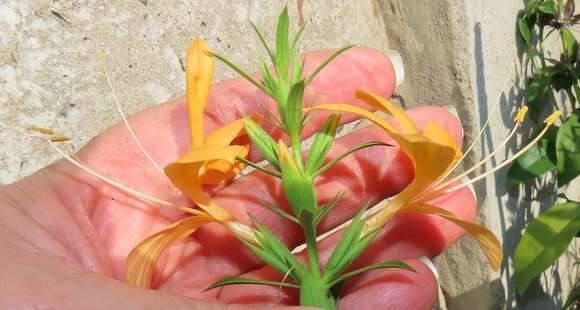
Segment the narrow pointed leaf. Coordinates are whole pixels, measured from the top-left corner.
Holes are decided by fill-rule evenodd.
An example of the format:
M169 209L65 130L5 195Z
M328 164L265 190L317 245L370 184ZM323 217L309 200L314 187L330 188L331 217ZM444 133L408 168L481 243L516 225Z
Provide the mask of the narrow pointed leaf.
M280 167L278 151L278 144L272 139L270 135L263 130L260 126L250 119L246 118L243 122L246 132L253 144L264 157L276 170L280 171Z
M307 79L305 84L309 86L310 83L322 70L327 65L342 53L355 46L356 45L348 45L337 50L315 69Z
M298 136L302 127L301 125L302 123L303 99L305 85L303 80L299 81L299 82L292 85L287 99L287 104L285 108L286 109L283 120L286 127L288 133L290 137Z
M332 200L324 205L320 208L320 212L317 216L314 221L315 225L318 225L323 218L335 207L343 196L344 196L345 192L344 190L341 190Z
M283 79L285 79L287 75L288 66L290 58L289 39L288 40L289 32L289 19L287 7L285 7L279 17L277 26L276 39L276 64L278 72Z
M210 285L205 291L208 291L216 288L225 286L229 285L248 284L265 285L279 287L296 288L300 288L300 286L293 284L284 282L270 281L265 280L255 279L240 277L226 277Z
M332 279L338 274L342 272L359 255L352 250L360 240L361 232L364 225L364 221L362 221L362 216L368 204L365 207L361 208L353 219L350 225L346 229L338 243L330 256L326 265L324 275L325 279L330 281Z
M358 275L372 270L381 269L394 268L401 269L413 272L417 272L414 268L405 263L401 261L389 261L387 262L372 264L364 267L344 274L339 277L328 285L332 286L336 285L350 278Z
M295 217L287 213L287 212L273 204L273 203L265 201L262 201L262 204L270 209L279 215L299 225L300 225L300 221Z
M314 141L310 149L307 160L306 165L306 173L309 175L313 175L320 167L323 163L331 147L335 137L340 117L338 114L333 114L328 117L325 123L316 136Z
M344 158L357 151L366 148L374 146L393 146L393 145L378 141L372 141L374 142L369 142L361 144L350 149L340 154L336 157L323 166L314 173L314 177L318 176L325 172L325 171L329 169L335 164L340 161Z
M271 61L274 66L276 63L274 54L267 42L263 34L258 28L251 20L250 23L253 29L257 35L260 41L266 50Z

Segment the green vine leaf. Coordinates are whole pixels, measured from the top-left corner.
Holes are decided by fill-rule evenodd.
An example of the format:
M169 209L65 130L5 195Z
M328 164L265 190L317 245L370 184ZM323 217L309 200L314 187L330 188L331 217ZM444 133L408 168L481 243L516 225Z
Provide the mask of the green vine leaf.
M545 0L537 7L538 11L539 11L546 14L553 15L554 15L554 2L551 0Z
M576 56L578 51L578 43L576 39L571 30L567 28L563 28L560 33L563 46L564 52L567 58L567 60L571 62L576 60Z
M507 174L507 178L509 186L515 186L540 176L556 168L555 141L558 128L554 126L550 128L545 138L542 139L514 161Z
M560 187L565 185L577 177L580 173L580 109L576 109L571 114L564 122L559 129L556 139L556 154L557 160L556 164L558 180L558 186Z
M524 42L528 45L530 44L531 36L531 32L529 27L523 16L519 16L517 20L519 32Z
M580 229L580 203L574 202L562 203L564 204L555 205L532 221L528 226L521 239L515 252L514 261L514 277L518 292L522 294L525 292L532 280L554 263L564 252L574 237Z
M526 101L531 111L536 117L542 110L541 102L547 93L550 87L552 79L555 69L552 67L543 67L540 71L536 73L531 82L527 90Z
M301 288L297 285L293 284L284 282L270 281L265 280L255 279L240 277L227 277L219 280L209 286L205 291L208 291L216 288L225 286L229 285L244 284L250 284L265 285L278 287Z

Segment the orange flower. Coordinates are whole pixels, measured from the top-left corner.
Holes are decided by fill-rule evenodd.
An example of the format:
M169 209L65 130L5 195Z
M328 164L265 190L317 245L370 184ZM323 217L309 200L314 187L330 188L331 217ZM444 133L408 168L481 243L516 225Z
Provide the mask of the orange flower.
M402 151L411 159L415 173L413 181L385 207L367 220L362 235L365 236L382 228L395 214L405 211L418 212L440 216L459 226L473 236L484 253L493 270L499 270L503 257L500 243L491 231L480 225L457 217L453 213L428 203L435 198L441 196L468 185L484 177L487 173L454 187L450 188L454 183L461 181L466 175L480 166L495 153L495 151L473 168L460 175L449 180L445 179L462 158L462 152L449 133L444 129L432 122L428 122L425 126L422 134L418 132L416 126L404 111L394 104L387 100L369 92L357 91L357 97L368 104L394 117L398 122L402 130L399 130L388 122L373 113L351 105L341 104L322 104L306 110L327 110L354 113L373 122L385 130L399 145ZM516 125L514 129L523 121L527 109L524 105L516 117ZM526 150L529 146L521 150L512 158L493 169L489 173L497 171ZM551 125L557 116L557 113L546 120L547 127ZM546 128L530 145L534 143L546 132Z
M146 239L133 249L127 258L126 275L127 282L142 287L150 287L152 274L156 263L163 251L173 242L186 238L202 225L211 222L219 222L225 225L239 237L251 243L255 243L255 237L251 228L236 221L231 214L211 200L203 191L203 185L218 184L225 182L235 176L244 166L235 157L245 157L248 153L248 146L230 145L233 140L242 134L243 128L242 120L238 120L214 131L204 138L203 133L203 115L210 89L215 62L206 44L201 39L193 39L187 50L186 66L187 96L192 147L190 151L164 169L165 173L175 186L184 193L203 210L189 209L192 215L176 222Z

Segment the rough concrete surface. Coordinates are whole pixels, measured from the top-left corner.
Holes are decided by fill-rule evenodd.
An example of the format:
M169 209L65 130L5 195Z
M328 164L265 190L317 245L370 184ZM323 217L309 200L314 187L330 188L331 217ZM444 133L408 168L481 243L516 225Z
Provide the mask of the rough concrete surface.
M101 1L5 0L0 3L0 94L0 183L8 183L31 173L58 158L43 142L25 132L21 126L30 124L57 129L71 137L76 148L107 127L119 120L96 52L102 48L107 55L112 80L120 96L123 108L128 114L181 95L185 89L181 62L185 45L193 36L202 36L217 51L224 53L243 67L256 69L255 54L262 51L248 23L249 18L268 32L270 38L277 14L286 1L181 1L113 0ZM477 146L465 165L471 165L499 143L511 126L511 118L525 81L521 67L514 65L519 62L516 41L515 16L524 5L523 1L400 0L330 1L296 0L288 3L295 30L301 18L309 24L302 41L305 50L338 47L350 43L373 47L384 51L389 47L400 51L406 63L406 81L398 91L404 105L433 104L456 106L465 128L466 144L472 141L480 125L489 115L492 121L481 148ZM466 237L437 260L446 307L450 309L557 309L564 300L577 273L571 266L573 250L547 272L525 297L517 297L511 277L513 272L511 257L523 230L525 220L552 204L551 199L529 202L541 196L529 186L506 191L504 173L480 183L477 189L481 221L492 227L502 239L507 260L499 274L491 272L473 241ZM516 75L503 97L499 113L490 116L490 109L505 77L514 67ZM539 181L542 190L554 192L554 183L549 178ZM232 72L220 65L217 71L217 80L233 76ZM513 143L492 164L515 152ZM524 130L517 140L523 141L530 133Z

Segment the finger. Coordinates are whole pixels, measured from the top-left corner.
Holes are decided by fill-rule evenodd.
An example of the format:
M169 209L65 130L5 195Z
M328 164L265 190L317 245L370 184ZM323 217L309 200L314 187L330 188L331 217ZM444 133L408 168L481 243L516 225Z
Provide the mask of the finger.
M358 309L432 309L437 297L437 281L430 268L420 261L416 260L406 260L405 262L415 269L417 272L411 272L399 269L390 269L374 270L357 277L355 286L347 290L344 290L337 308L343 310Z

